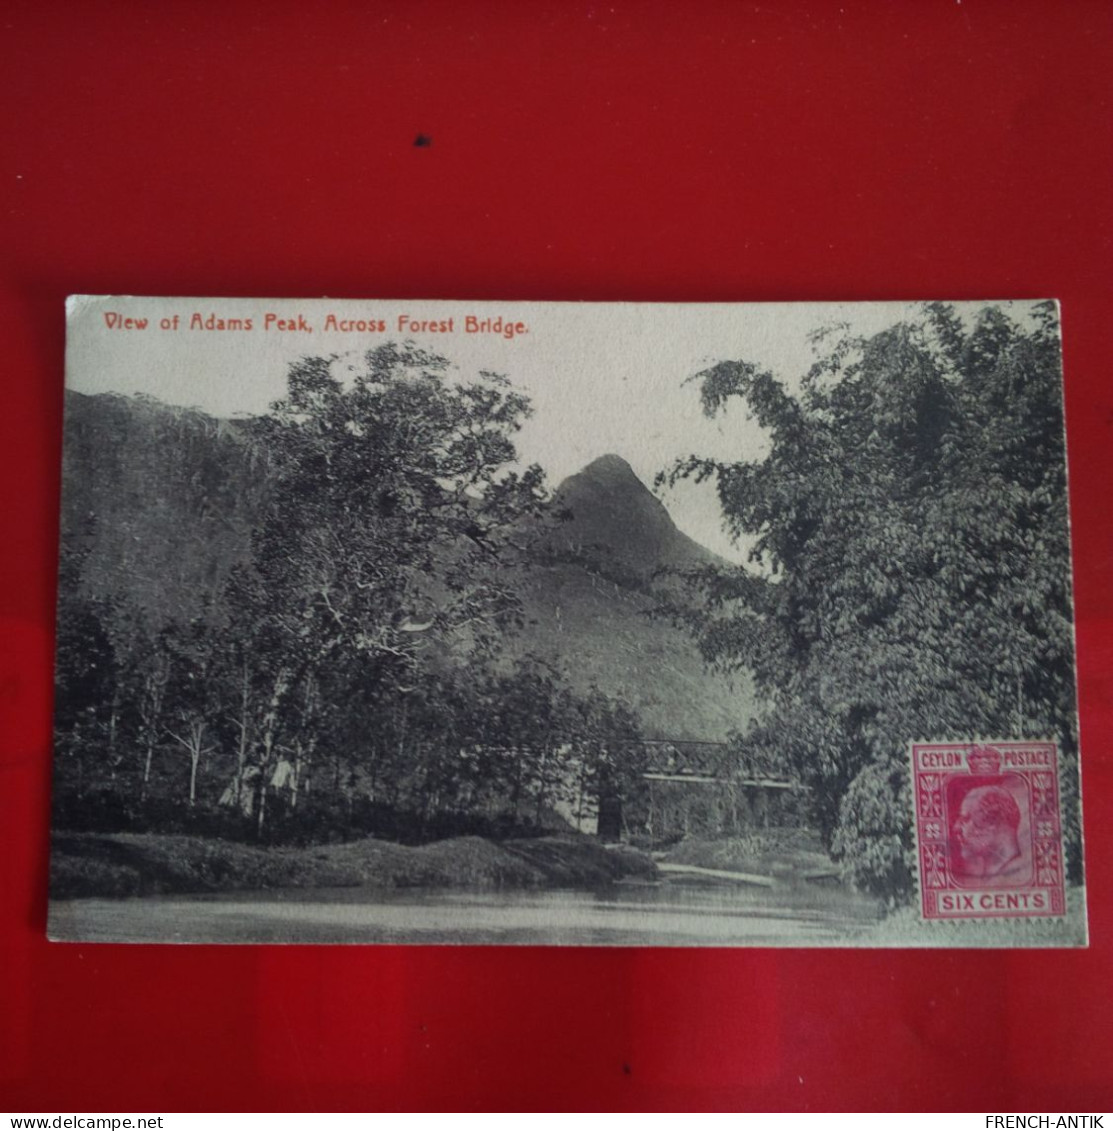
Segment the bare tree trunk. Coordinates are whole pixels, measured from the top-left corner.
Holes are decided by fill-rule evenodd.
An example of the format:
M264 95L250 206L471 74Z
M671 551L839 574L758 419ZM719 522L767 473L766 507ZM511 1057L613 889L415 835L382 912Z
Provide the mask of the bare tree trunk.
M189 797L189 805L191 809L195 806L196 796L196 788L197 772L200 759L200 751L196 746L190 750L191 760L191 767Z
M198 769L202 755L210 751L204 745L205 723L202 719L191 719L188 725L187 737L180 736L171 731L169 735L186 748L190 758L189 803L190 808L195 807L196 797L196 788Z
M546 795L546 787L545 772L549 750L547 742L543 747L538 767L538 792L535 809L535 824L540 826L542 817L542 812Z
M271 698L263 723L261 739L263 750L263 757L259 777L259 802L257 812L256 833L261 837L264 828L265 820L268 777L277 736L279 711L284 697L289 685L290 673L285 667L280 667L276 675Z
M144 680L144 693L141 700L140 713L146 737L146 745L140 798L145 799L150 780L154 748L162 712L162 705L169 676L169 665L161 655L154 660Z
M316 748L316 732L318 698L315 680L311 676L306 678L301 724L302 735L295 740L293 752L293 773L291 787L291 808L296 810L303 773L307 772Z
M242 667L240 717L234 721L239 733L237 748L237 764L233 787L233 798L236 809L241 811L243 783L250 743L249 708L250 700L250 685L248 661L245 656Z
M110 754L114 755L116 748L117 727L120 698L119 684L116 680L113 687L113 693L110 711L109 724L109 748Z
M311 739L307 746L300 739L295 742L293 753L290 805L293 810L297 808L299 796L304 786L308 787L308 782L302 779L307 775L314 743Z
M577 831L582 832L585 785L586 766L582 758L580 760L580 770L577 782L576 823Z
M520 817L520 806L523 782L525 750L516 746L513 750L515 758L515 774L512 786L512 794L513 814L516 822Z

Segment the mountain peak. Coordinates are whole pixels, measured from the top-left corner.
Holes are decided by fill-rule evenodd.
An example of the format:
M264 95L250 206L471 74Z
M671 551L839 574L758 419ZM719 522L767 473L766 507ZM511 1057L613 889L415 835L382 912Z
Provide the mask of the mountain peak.
M591 477L618 477L637 480L637 477L629 463L619 455L613 453L609 453L598 457L585 466L580 473Z
M557 489L557 494L566 505L587 504L593 510L601 506L605 509L633 507L638 510L647 508L669 522L664 507L637 475L627 461L615 453L600 456L588 463L583 469L564 480Z
M559 486L555 496L569 517L552 541L567 548L602 553L641 574L648 574L663 566L686 566L713 560L712 555L677 529L663 504L640 479L625 459L613 452L595 459Z

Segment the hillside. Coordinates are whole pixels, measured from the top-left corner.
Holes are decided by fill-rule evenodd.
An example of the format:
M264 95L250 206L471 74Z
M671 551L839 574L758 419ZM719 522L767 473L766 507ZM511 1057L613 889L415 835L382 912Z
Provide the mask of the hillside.
M61 531L62 551L79 571L82 591L98 600L121 600L151 627L158 628L174 614L185 619L198 616L217 601L233 568L248 559L251 529L266 503L268 466L265 453L250 441L250 424L218 420L196 410L172 407L153 400L112 395L90 396L67 391L65 405Z
M222 422L195 410L175 408L152 401L112 395L89 396L67 393L62 531L64 551L84 593L94 599L119 601L156 630L176 611L178 616L219 615L219 596L234 566L249 560L251 531L266 504L269 489L267 456L252 442L250 422ZM707 671L691 638L668 622L650 617L654 571L716 562L714 555L678 530L666 510L620 457L606 454L560 485L553 500L566 519L540 543L533 563L519 577L526 625L505 641L503 660L506 666L529 654L549 659L579 692L593 687L634 707L646 737L715 741L744 726L753 713L752 689L744 678L730 679Z
M646 737L694 741L723 741L731 731L743 729L755 711L752 685L744 675L730 677L709 671L689 635L665 620L651 616L655 586L678 583L653 576L657 570L689 568L721 561L678 529L662 503L644 486L623 458L608 453L559 485L554 504L568 513L556 532L545 540L539 562L532 567L522 589L528 620L526 631L508 642L507 653L512 659L529 652L549 658L577 690L586 691L593 686L634 706Z

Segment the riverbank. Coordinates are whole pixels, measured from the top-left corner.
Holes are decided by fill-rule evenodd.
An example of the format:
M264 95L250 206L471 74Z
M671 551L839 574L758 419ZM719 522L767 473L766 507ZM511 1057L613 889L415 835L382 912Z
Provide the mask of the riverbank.
M659 863L670 865L686 865L710 870L762 876L778 883L819 882L841 885L838 869L824 849L817 833L806 828L786 828L765 829L746 835L711 839L687 838L664 852L653 854Z
M627 879L655 880L657 870L650 856L628 847L606 847L589 837L561 835L496 842L477 837L457 837L414 848L369 838L345 844L301 848L259 847L224 840L183 835L59 833L54 836L51 861L51 893L53 898L119 897L301 888L367 887L388 890L411 888L528 889L551 887L593 887Z

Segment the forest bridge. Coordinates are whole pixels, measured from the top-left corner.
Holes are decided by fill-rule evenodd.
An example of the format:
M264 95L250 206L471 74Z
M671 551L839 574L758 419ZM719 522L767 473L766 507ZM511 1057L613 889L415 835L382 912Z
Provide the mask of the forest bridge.
M710 784L718 783L773 790L784 789L791 790L800 788L799 783L778 773L761 758L740 759L745 772L740 776L736 769L728 770L725 764L733 745L723 742L694 741L665 739L643 740L649 768L642 775L647 781L665 781Z
M630 800L623 811L617 800L610 804L601 798L599 814L599 834L606 839L616 839L624 829L660 838L682 835L730 836L775 824L798 824L798 798L803 789L800 783L780 774L757 758L727 767L731 747L728 743L658 739L642 741L647 755L647 767L640 776L646 784L642 797Z

